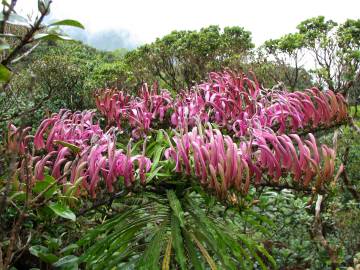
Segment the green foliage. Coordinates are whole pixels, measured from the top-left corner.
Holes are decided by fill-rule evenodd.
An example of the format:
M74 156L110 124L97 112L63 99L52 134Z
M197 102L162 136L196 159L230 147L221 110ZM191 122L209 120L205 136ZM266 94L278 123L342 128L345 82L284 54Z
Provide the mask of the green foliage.
M12 64L27 56L32 50L38 46L38 44L33 45L30 49L26 48L28 45L33 44L42 40L55 40L59 39L66 40L71 40L71 38L62 35L56 31L53 27L63 25L81 28L84 28L82 24L78 21L69 19L56 22L49 24L44 24L44 18L49 15L51 2L47 0L38 0L38 10L39 14L32 22L31 19L20 15L15 11L16 1L11 1L11 4L4 1L2 3L2 12L0 15L0 33L2 37L7 38L15 37L20 40L17 42L10 42L11 45L7 44L7 40L1 40L1 51L6 50L2 57L0 73L0 82L8 82L11 74L9 67ZM9 28L8 25L14 26ZM26 51L22 49L29 49ZM15 29L17 31L11 31Z
M107 87L109 88L126 89L131 89L134 83L134 79L132 74L127 65L122 61L118 60L113 62L107 63L109 62L101 62L96 65L89 76L88 75L87 79L85 83L87 89L95 89Z
M9 81L11 76L11 72L3 65L0 65L0 82L7 82ZM4 45L1 47L4 48ZM6 46L5 47L6 49Z
M360 47L359 39L357 34L359 22L352 20L348 20L344 23L340 25L331 20L327 20L322 16L318 16L304 21L298 25L299 33L304 35L306 41L305 46L314 53L315 61L319 68L312 70L317 75L320 82L323 81L330 89L341 90L346 93L352 86L358 74L360 65L359 59L356 55ZM352 83L347 82L352 80Z
M342 134L341 133L342 138L339 143L339 150L342 155L348 150L347 156L347 160L340 160L340 162L346 162L346 165L348 176L354 186L355 190L360 191L360 182L355 180L360 179L360 172L359 167L360 165L358 161L360 160L360 135L350 128L347 127L343 129ZM347 199L351 198L351 196L347 190L345 194ZM357 125L359 125L359 121L356 121Z
M111 82L118 82L119 86L123 83L122 79L127 79L126 67L119 61L112 63L104 63L108 55L77 42L48 41L38 46L35 51L22 61L18 63L14 66L15 74L9 85L10 91L0 93L0 122L4 123L4 119L11 119L17 124L22 124L31 125L38 124L46 112L43 108L47 108L48 112L55 112L62 108L67 108L73 110L80 110L93 108L93 91L98 87L102 87L106 86L106 81ZM21 119L22 113L29 111L33 114L32 118Z
M20 111L25 111L32 108L34 105L39 104L46 107L51 111L59 110L61 108L66 107L71 109L86 108L86 100L91 98L84 93L84 72L86 67L86 63L82 62L78 59L71 58L67 56L49 55L36 60L30 64L28 68L15 75L14 80L9 84L14 91L7 92L2 101L4 105L3 110L7 107L6 105L9 99L16 101L15 106L11 106L6 112L7 115L13 115ZM38 120L43 116L43 112L35 108L38 113ZM32 121L37 120L33 118Z
M299 71L303 68L304 55L308 55L306 60L312 59L311 65L314 67L309 71L315 76L317 85L322 88L326 88L342 92L350 96L352 102L356 102L359 94L358 87L360 76L360 45L359 34L360 24L359 20L354 20L348 19L343 24L339 24L332 20L326 20L324 16L319 16L302 21L297 27L298 32L284 35L280 38L266 41L263 47L268 55L273 58L281 67L284 67L285 78L284 82L292 89L299 88L298 84L303 82L302 76Z
M281 192L265 189L259 195L258 212L264 215L273 222L269 236L264 239L264 245L274 258L279 266L307 268L314 269L330 269L330 262L328 259L328 255L323 246L314 241L313 223L314 217L314 205L310 203L312 195L301 194L288 190L282 190ZM327 191L326 204L322 210L323 228L327 241L337 249L339 266L345 267L351 265L352 260L359 248L359 235L358 231L360 227L359 220L360 206L344 183L343 177L339 177L336 184L332 185L332 189ZM351 145L348 155L346 170L352 187L359 192L360 188L359 183L355 180L360 178L359 171L358 157L359 149L359 135L347 127L340 131L337 154L340 158L338 160L339 165L343 162L344 152ZM332 131L326 131L320 139L331 142L333 135Z
M57 190L57 186L53 184L55 184L55 179L52 177L48 175L43 179L43 181L37 181L33 188L33 192L38 195L39 194L43 192L43 196L47 199L51 198Z
M49 205L49 208L57 215L66 219L69 219L73 221L77 220L75 215L67 206L62 204L58 202L59 203L54 203Z
M223 31L217 26L210 26L199 31L174 31L151 44L142 46L126 55L125 60L129 66L137 80L141 82L146 81L151 82L155 80L161 81L164 86L176 90L187 87L192 86L195 81L201 81L210 70L220 69L226 65L233 61L241 61L249 50L254 47L251 40L251 33L240 27L226 27Z
M307 45L312 47L316 46L316 43L320 42L321 47L322 46L326 46L329 44L328 37L329 33L338 25L337 23L331 20L326 21L324 16L317 16L319 17L314 17L306 20L300 23L297 27L299 31L299 33L304 35L305 37L306 43Z
M80 262L86 262L86 267L90 269L118 269L159 269L161 264L161 254L169 254L167 244L170 238L174 252L169 261L171 268L177 265L181 269L203 269L207 263L212 269L238 269L241 265L245 269L256 269L256 264L263 269L273 269L275 262L265 249L250 239L240 231L236 219L230 222L230 219L218 217L217 211L224 213L225 208L218 203L215 211L207 208L204 199L194 193L177 194L172 190L168 190L167 196L147 193L131 198L125 198L120 202L126 209L120 214L93 229L76 243L81 248L85 248L85 252L80 257ZM206 214L205 209L211 210ZM234 212L235 216L239 215Z
M43 262L51 264L57 261L58 259L58 257L51 253L50 254L48 248L43 246L37 245L38 246L33 246L29 248L29 252L33 255L40 258Z
M288 34L278 39L272 39L265 42L265 46L267 50L272 53L276 53L278 51L290 54L294 53L303 47L305 43L305 36L299 33L295 33L293 34Z
M68 20L63 20L51 23L49 26L51 27L52 26L68 26L77 27L83 29L85 29L83 25L79 22L75 20L67 19Z
M304 58L305 52L304 50L307 40L304 34L300 33L291 33L285 35L278 39L273 39L269 40L264 43L263 47L268 57L272 57L277 64L276 71L282 71L283 75L283 80L278 80L284 82L286 86L293 90L298 89L300 90L311 86L311 78L307 71L305 70L304 65Z
M280 88L287 88L291 90L301 90L309 88L313 85L311 75L299 62L297 67L289 63L295 63L289 57L293 56L285 54L279 51L274 52L272 56L262 48L260 48L249 58L249 63L237 65L237 64L232 65L231 68L244 70L245 71L252 70L260 84L265 88L271 88L275 87ZM276 57L272 57L275 55L276 53Z
M62 187L53 177L46 175L44 180L33 185L32 183L20 183L17 178L12 179L8 197L9 205L6 210L0 213L0 218L2 231L1 236L1 246L5 251L8 247L11 240L11 229L19 220L24 219L24 224L21 229L21 234L17 240L19 245L25 244L29 248L28 252L31 259L31 264L23 265L24 268L30 265L37 266L42 262L48 264L56 263L63 264L67 261L70 264L69 258L59 260L62 256L66 256L65 250L59 252L61 246L67 243L69 238L74 238L71 234L67 235L67 230L76 230L75 221L76 217L67 203L69 198L63 192ZM6 183L2 177L0 183L0 192L3 193L6 188ZM23 262L14 260L15 265L21 266ZM71 220L72 224L67 225L66 219Z

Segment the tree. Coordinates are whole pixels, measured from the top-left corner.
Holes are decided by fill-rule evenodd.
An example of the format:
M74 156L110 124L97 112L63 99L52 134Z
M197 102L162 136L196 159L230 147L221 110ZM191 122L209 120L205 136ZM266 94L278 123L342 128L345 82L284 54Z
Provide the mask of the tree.
M339 53L344 60L345 66L343 70L343 73L340 79L346 81L345 85L343 86L345 93L348 93L349 99L355 103L356 108L360 101L360 90L359 86L360 80L360 19L356 20L348 19L344 23L340 25L337 31L337 37L339 45L340 51Z
M105 61L107 54L96 50L78 42L54 41L45 41L37 46L36 50L26 57L12 66L14 72L13 79L7 85L8 90L3 92L0 96L0 121L6 124L6 120L11 120L18 124L24 124L32 126L43 118L45 111L41 108L47 108L48 112L53 112L63 108L67 108L75 110L89 108L93 106L92 92L95 86L88 84L88 80L101 86L105 85L103 81L96 81L92 76L92 70ZM33 118L20 117L25 112L32 112Z
M207 73L211 70L221 69L232 62L239 61L244 61L246 55L253 46L251 39L251 33L240 27L226 27L223 31L217 26L210 26L196 31L174 31L151 44L142 46L134 51L128 53L125 58L127 63L133 71L135 76L141 82L150 79L150 81L159 80L167 87L174 89L186 88L192 86L195 81L200 81L205 79ZM156 78L151 78L152 73Z
M304 70L303 61L305 53L304 51L305 39L304 35L297 33L292 34L288 34L278 39L274 39L266 41L264 45L264 49L268 55L273 57L278 65L277 71L282 70L285 77L284 83L292 90L301 89L299 86L299 81L301 81L301 70Z
M44 19L50 12L51 0L38 0L38 13L33 21L17 13L15 10L17 0L12 0L2 2L3 10L0 16L0 27L1 43L0 50L2 53L0 68L0 89L1 93L0 102L5 105L4 110L1 111L0 120L0 125L4 127L4 122L13 119L8 113L6 104L9 104L8 100L8 96L16 97L12 91L10 82L13 75L12 71L16 63L20 62L38 47L41 42L60 40L70 40L56 31L59 26L70 26L84 29L83 25L77 21L69 19L65 20L57 21L45 24ZM17 110L15 115L18 116L36 111L43 103L43 99L38 102L32 103L32 108L28 108L24 111ZM23 89L21 95L27 92Z
M116 61L114 62L106 63L100 62L98 63L89 75L86 82L86 88L95 90L99 88L105 88L130 89L134 89L134 78L131 71L130 71L128 66L122 61Z
M313 74L318 86L325 88L332 89L337 92L341 92L348 95L353 101L358 92L354 84L359 80L360 56L359 27L360 23L359 20L347 20L343 24L339 24L332 20L326 20L324 16L319 16L302 21L297 27L298 32L285 35L278 39L266 41L263 47L267 54L275 60L278 64L284 68L285 82L292 89L296 89L300 72L304 71L304 61L309 62L307 68L312 65L310 72Z
M360 45L358 36L359 30L359 21L349 20L339 26L338 23L331 20L327 20L322 16L312 18L301 22L297 27L300 34L304 36L305 44L305 48L312 53L315 66L313 72L316 76L320 85L326 85L329 89L333 89L336 91L340 91L347 95L349 90L357 78L359 73L360 53L359 54Z

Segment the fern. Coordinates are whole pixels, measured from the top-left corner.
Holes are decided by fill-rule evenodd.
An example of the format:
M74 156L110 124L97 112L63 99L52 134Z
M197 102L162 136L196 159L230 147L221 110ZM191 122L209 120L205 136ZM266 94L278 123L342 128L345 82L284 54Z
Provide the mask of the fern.
M192 192L178 192L170 189L164 194L158 194L146 192L125 199L128 206L124 212L108 220L103 224L99 225L88 232L77 244L82 249L77 252L83 252L79 259L85 264L87 269L161 269L171 269L175 267L179 269L193 269L197 270L209 268L214 269L253 269L255 263L263 269L276 269L275 261L262 245L248 238L246 234L241 233L239 224L230 221L226 217L220 218L217 211L225 211L225 207L204 196L208 195ZM248 226L254 226L253 230L267 231L262 224L266 218L262 218L256 213L249 210L246 214ZM240 220L242 216L239 211L234 211L235 220ZM206 209L206 202L211 202L214 207Z

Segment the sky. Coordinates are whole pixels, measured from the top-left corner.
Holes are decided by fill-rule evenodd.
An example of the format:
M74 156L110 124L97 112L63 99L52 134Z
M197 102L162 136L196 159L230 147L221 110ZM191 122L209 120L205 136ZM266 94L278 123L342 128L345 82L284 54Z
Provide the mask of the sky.
M157 37L161 37L174 30L194 30L211 25L228 26L241 26L252 32L253 41L260 46L266 39L277 38L287 33L294 32L299 22L314 16L323 15L327 18L341 23L348 18L360 19L360 0L300 0L296 1L288 0L254 0L250 1L236 0L128 0L53 0L52 9L52 17L58 19L76 19L85 25L87 35L98 35L105 32L118 32L123 40L122 46L132 47L154 41ZM18 11L29 13L37 8L37 0L18 0Z

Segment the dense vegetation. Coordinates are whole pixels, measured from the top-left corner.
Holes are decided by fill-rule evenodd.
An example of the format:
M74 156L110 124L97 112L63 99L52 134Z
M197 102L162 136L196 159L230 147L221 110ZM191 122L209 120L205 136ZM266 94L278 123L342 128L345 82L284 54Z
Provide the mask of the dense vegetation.
M358 125L358 113L360 70L360 20L348 20L340 24L320 16L300 22L296 32L268 41L256 48L252 41L250 32L241 27L208 26L197 31L176 31L131 51L102 52L75 41L69 41L59 26L83 27L78 21L66 20L45 24L44 19L50 12L51 1L39 0L38 17L31 22L15 12L16 1L4 1L0 22L0 83L0 269L308 269L359 269L360 253L360 129ZM312 67L305 66L304 58L312 60Z

